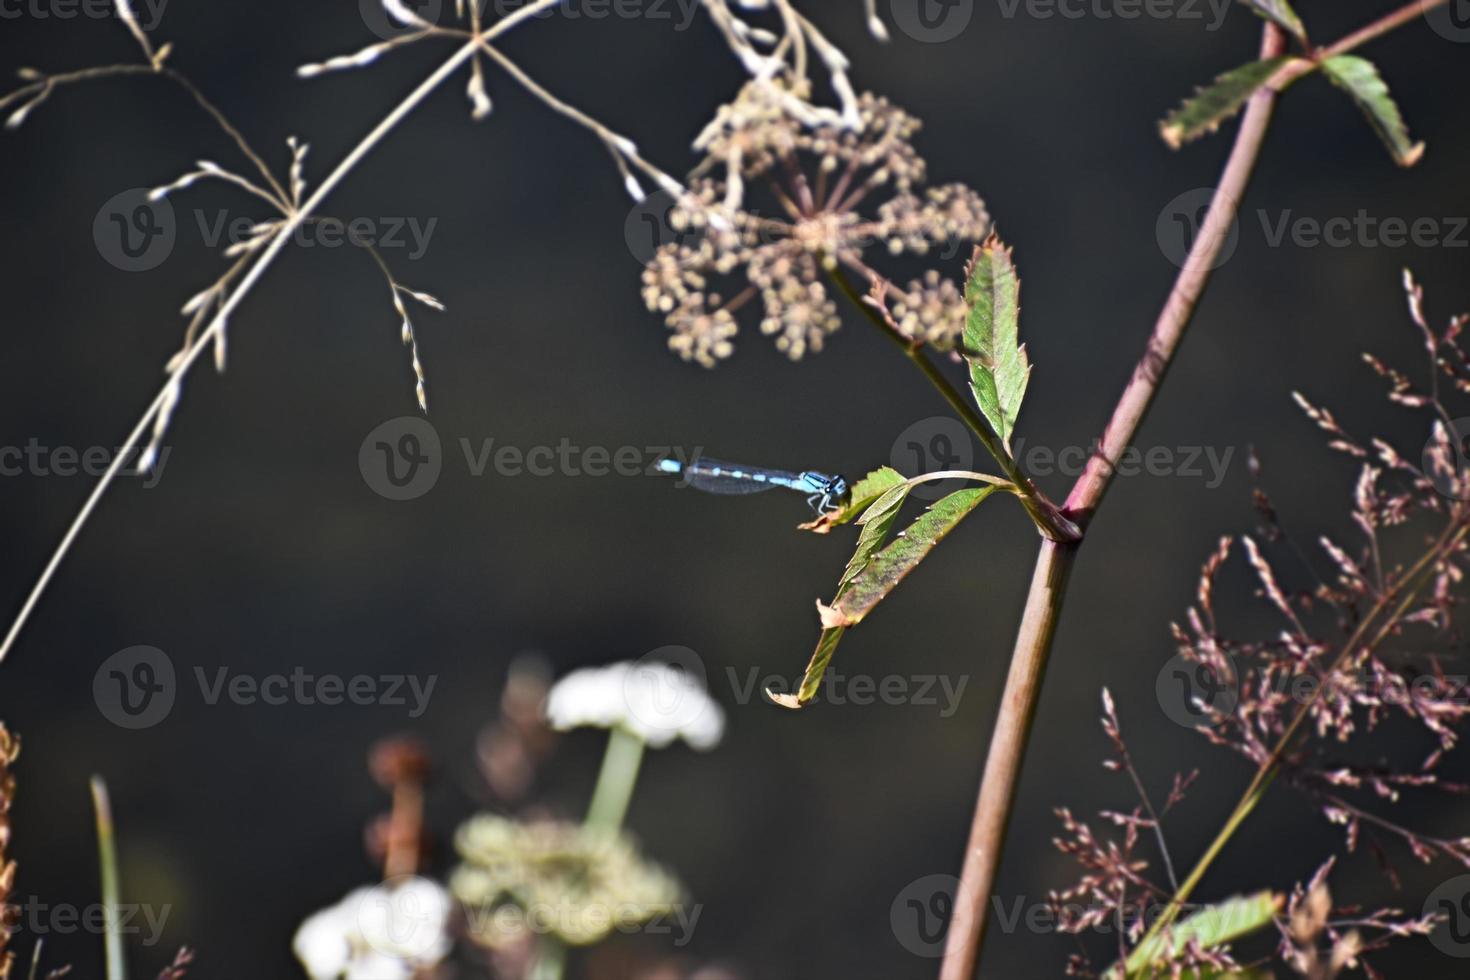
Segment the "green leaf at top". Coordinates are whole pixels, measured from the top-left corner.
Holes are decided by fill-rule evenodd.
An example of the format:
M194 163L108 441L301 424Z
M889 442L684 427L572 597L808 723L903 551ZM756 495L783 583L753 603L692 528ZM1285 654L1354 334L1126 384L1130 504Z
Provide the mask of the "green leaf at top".
M855 550L844 571L837 589L837 599L842 597L855 577L865 568L887 539L912 485L894 471L885 467L868 475L853 489L851 508L858 507L860 495L868 495L879 487L888 484L876 497L865 496L859 521L862 527ZM792 709L803 707L815 697L822 678L845 631L845 627L837 626L823 629L796 696L767 690L767 695L775 704ZM897 482L891 483L889 473Z
M1305 47L1309 46L1304 25L1287 0L1240 0L1260 16L1276 24L1293 36Z
M1019 280L1008 248L993 234L981 245L977 246L966 274L965 299L968 309L964 338L974 395L980 410L1009 451L1010 441L1029 380L1031 367L1024 348L1018 341L1019 301Z
M1173 149L1216 130L1222 122L1235 115L1252 95L1257 91L1285 64L1296 59L1280 57L1249 63L1218 76L1212 84L1200 89L1167 117L1160 125L1160 133L1165 142Z
M823 513L811 522L800 525L801 529L821 534L828 533L834 527L852 522L885 492L905 482L905 478L895 470L886 466L870 472L853 486L847 501L837 509Z
M884 598L977 506L998 488L994 484L981 487L959 490L937 501L890 544L874 554L854 571L851 566L844 576L842 591L831 606L823 611L824 627L849 627L857 624ZM886 501L886 496L873 506L875 510Z
M1425 148L1424 142L1411 143L1407 126L1385 83L1372 62L1360 57L1351 55L1338 55L1321 61L1321 69L1333 83L1350 94L1392 154L1396 163L1403 167L1413 166L1421 158Z
M1216 948L1269 925L1281 907L1281 897L1269 891L1263 891L1249 896L1237 896L1203 908L1179 922L1163 933L1138 946L1127 958L1125 968L1127 977L1154 975L1145 971L1164 965L1193 941L1204 951ZM1105 976L1118 977L1116 966Z

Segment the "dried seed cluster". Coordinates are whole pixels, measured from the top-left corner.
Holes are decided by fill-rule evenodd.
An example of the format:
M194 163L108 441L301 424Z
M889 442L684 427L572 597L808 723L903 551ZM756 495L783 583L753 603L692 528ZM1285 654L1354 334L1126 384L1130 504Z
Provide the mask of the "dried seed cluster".
M955 285L933 272L901 289L874 271L863 258L870 249L922 255L938 242L982 240L991 228L988 212L978 194L960 183L921 190L927 168L911 144L920 121L882 98L868 93L857 98L856 125L848 126L822 118L809 122L791 106L805 105L803 87L773 79L748 82L734 102L721 107L694 144L705 156L670 215L677 239L661 246L643 271L643 297L649 311L661 314L672 334L668 345L682 357L710 368L733 352L737 310L757 298L761 306L760 328L792 360L819 350L840 321L822 272L840 263L866 281L879 281L893 302L898 325L911 339L951 347L964 327L964 300ZM759 180L769 186L776 214L762 214L747 204L747 188ZM859 211L860 205L878 192L890 195L869 214ZM736 277L736 289L726 294L715 285L716 277Z

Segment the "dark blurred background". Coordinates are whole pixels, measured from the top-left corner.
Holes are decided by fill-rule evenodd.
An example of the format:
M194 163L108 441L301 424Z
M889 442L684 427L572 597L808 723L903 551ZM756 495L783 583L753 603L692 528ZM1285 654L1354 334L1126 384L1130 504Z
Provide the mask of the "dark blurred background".
M427 251L389 251L400 280L444 299L448 313L415 312L444 466L436 487L413 501L384 500L359 473L359 445L378 424L416 412L407 358L381 278L351 249L290 249L233 318L228 373L201 364L187 385L157 487L125 479L106 498L4 668L0 716L26 739L14 824L19 896L86 906L98 893L86 777L101 772L113 787L127 900L172 906L162 943L133 951L137 973L151 976L181 942L199 947L201 977L298 976L288 941L302 917L373 877L360 832L385 801L362 764L371 741L402 730L422 734L441 763L430 816L442 838L478 804L473 746L517 653L539 650L559 672L679 644L696 650L730 719L724 745L706 757L679 746L650 756L629 820L653 856L677 869L704 910L687 955L761 979L929 977L938 967L889 916L915 880L957 871L979 773L1036 544L1017 507L996 503L964 526L838 653L841 672L966 681L956 712L934 704L820 705L797 715L740 695L751 675L798 678L817 630L812 600L830 596L850 540L797 535L804 505L793 496L709 498L649 477L472 476L457 445L685 446L751 463L860 473L905 453L899 433L943 414L943 404L881 338L853 315L823 353L792 365L749 327L733 360L706 372L667 353L662 324L643 310L625 224L631 205L600 144L492 71L493 117L473 125L458 80L434 96L349 178L326 207L335 216L435 220ZM1176 768L1207 772L1170 827L1179 861L1193 861L1249 777L1245 765L1169 720L1154 689L1202 561L1220 535L1252 529L1246 449L1254 444L1279 511L1301 541L1345 528L1353 466L1330 451L1288 398L1296 388L1335 408L1354 432L1386 432L1417 457L1425 423L1388 403L1358 357L1367 348L1408 367L1421 360L1398 280L1406 265L1423 280L1435 322L1470 306L1465 231L1455 247L1272 247L1259 216L1435 218L1447 236L1470 210L1469 47L1416 22L1369 48L1428 153L1416 169L1398 170L1349 99L1312 77L1284 98L1252 182L1237 249L1218 272L1139 445L1232 454L1223 481L1178 474L1119 479L1078 565L1038 721L999 892L1030 907L1075 875L1052 845L1057 805L1085 814L1133 802L1123 781L1100 770L1099 688L1112 688L1144 774L1161 794ZM1008 4L977 2L954 38L876 43L855 0L809 4L809 12L853 58L855 84L884 93L927 121L918 141L935 181L964 180L984 194L1024 276L1023 332L1037 368L1020 428L1031 446L1088 446L1101 427L1175 274L1155 231L1179 195L1214 182L1230 133L1173 153L1156 137L1155 121L1196 85L1255 55L1260 23L1243 9L1170 18L1036 17ZM116 268L93 241L94 218L118 191L167 183L201 157L236 165L233 149L173 86L141 77L61 90L2 144L3 445L117 446L153 393L184 329L177 308L222 270L194 215L263 216L249 198L204 185L175 199L179 238L165 262L143 275ZM446 53L426 44L361 71L301 82L294 68L373 41L355 1L172 0L153 36L282 171L288 134L310 141L313 183ZM503 47L553 90L622 132L674 173L693 165L689 141L742 76L706 18L668 4L634 18L553 18L518 31ZM429 708L205 704L193 676L226 667L233 673L409 673L438 679ZM1209 896L1303 880L1341 840L1307 802L1280 791L1256 815L1206 882ZM0 479L5 528L0 605L14 611L92 485L90 478L29 475ZM120 26L28 0L0 20L0 66L58 70L137 58ZM110 724L93 701L93 675L111 654L139 643L165 650L181 678L176 706L162 723L134 732ZM1399 850L1405 887L1395 895L1364 853L1340 864L1337 897L1417 909L1453 866L1419 867ZM1057 977L1074 941L1048 932L994 929L986 977ZM602 739L587 731L564 737L542 786L548 802L575 816L594 781ZM1302 1L1314 38L1328 40L1390 9L1382 0ZM1417 940L1377 959L1388 977L1459 977L1463 965ZM1470 808L1415 795L1403 819L1445 835L1463 834ZM95 936L48 935L47 962L101 972ZM1240 569L1227 578L1244 632L1259 626ZM1390 748L1412 765L1428 747L1415 735Z

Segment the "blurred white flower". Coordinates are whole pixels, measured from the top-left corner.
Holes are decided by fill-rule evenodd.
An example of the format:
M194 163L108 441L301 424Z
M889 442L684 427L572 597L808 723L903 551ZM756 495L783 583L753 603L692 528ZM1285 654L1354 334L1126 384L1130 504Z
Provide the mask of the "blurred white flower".
M704 752L720 744L724 728L724 710L708 695L702 669L647 659L576 670L553 684L544 709L553 728L563 731L582 726L625 729L653 748L664 748L679 737L696 749Z
M447 955L452 944L447 931L453 901L443 887L426 879L411 876L352 891L339 903L310 915L297 930L291 948L312 980L408 980L419 970L434 966Z

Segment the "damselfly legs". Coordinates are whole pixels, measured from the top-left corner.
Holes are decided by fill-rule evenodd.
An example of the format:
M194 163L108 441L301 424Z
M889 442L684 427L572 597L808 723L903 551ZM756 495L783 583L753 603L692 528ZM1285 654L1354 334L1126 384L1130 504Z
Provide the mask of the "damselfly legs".
M832 476L813 471L796 472L749 466L699 457L686 463L673 459L660 460L660 472L680 476L684 484L706 492L718 494L750 494L779 487L806 493L808 503L818 514L837 509L849 494L848 482L842 476Z

